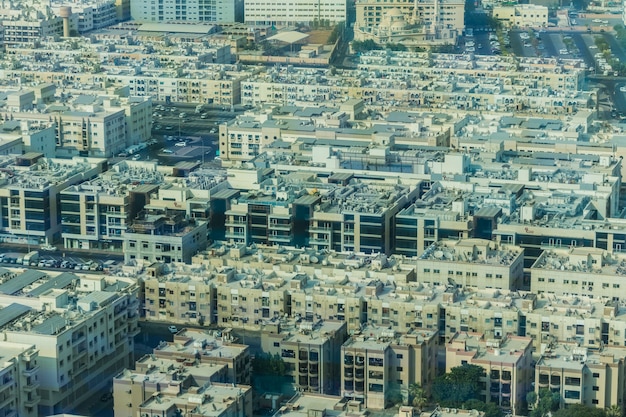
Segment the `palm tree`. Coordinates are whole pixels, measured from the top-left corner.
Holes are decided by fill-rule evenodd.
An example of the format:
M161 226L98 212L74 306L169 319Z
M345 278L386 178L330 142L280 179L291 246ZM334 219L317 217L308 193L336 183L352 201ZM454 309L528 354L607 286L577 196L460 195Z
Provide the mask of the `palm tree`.
M417 383L412 383L409 387L409 395L412 400L411 401L412 405L417 408L421 412L423 408L427 403L427 400L424 389Z
M606 416L609 417L621 417L623 416L621 408L616 404L606 408Z

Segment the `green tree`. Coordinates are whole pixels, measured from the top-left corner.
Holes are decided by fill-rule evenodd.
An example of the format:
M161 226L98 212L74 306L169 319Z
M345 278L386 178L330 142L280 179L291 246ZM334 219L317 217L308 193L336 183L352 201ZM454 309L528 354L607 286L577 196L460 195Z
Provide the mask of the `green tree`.
M256 356L252 362L252 366L254 370L255 374L275 376L284 376L286 373L286 368L284 360L277 354L273 355L265 354L261 354Z
M561 409L552 414L555 417L606 417L605 411L601 409L580 404L574 404L569 406L565 409Z
M370 39L362 41L360 41L356 40L352 42L352 47L354 51L358 53L365 52L372 50L380 50L381 46L379 45L374 41Z
M542 389L539 393L535 406L531 413L530 412L530 417L546 417L550 413L552 413L558 410L560 405L560 397L559 393L554 393L547 389Z
M481 377L483 377L485 373L484 369L475 365L466 364L458 367L452 368L450 372L437 377L432 384L432 395L434 400L444 406L451 407L460 408L462 404L473 399L478 399L481 391L480 382Z
M491 403L486 403L482 401L476 399L472 399L464 403L462 407L468 410L472 410L472 409L484 412L484 417L503 417L503 413L501 409L495 403L489 402Z
M427 403L426 395L424 390L418 383L414 383L409 385L408 392L409 390L409 400L411 404L415 407L421 412Z
M623 417L623 415L621 407L616 404L615 404L608 407L607 407L605 411L606 413L606 417Z

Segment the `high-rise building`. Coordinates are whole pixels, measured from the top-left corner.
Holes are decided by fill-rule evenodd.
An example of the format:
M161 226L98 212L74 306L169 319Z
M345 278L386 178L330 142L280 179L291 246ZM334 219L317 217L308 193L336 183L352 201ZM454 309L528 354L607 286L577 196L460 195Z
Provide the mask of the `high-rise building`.
M241 22L243 17L242 13L243 9L243 0L152 0L146 1L132 0L130 6L130 11L132 19L139 22L195 21L228 22Z
M346 20L347 3L346 0L297 0L286 3L281 1L249 0L245 1L244 19L245 23L254 24L269 24L279 26L287 26L302 23L307 24L315 22L326 22L331 24L335 24Z

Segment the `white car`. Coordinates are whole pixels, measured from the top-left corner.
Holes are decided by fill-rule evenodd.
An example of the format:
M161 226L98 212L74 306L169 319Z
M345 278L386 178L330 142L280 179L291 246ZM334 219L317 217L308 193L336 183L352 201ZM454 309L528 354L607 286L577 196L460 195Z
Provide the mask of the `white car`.
M56 251L57 249L57 247L50 245L44 245L40 247L41 250L46 251Z
M626 94L626 85L621 87L620 88L620 92L625 92Z
M177 331L179 331L177 327L173 325L169 325L171 326L168 326L168 329L170 333L175 334L179 332Z
M177 142L175 145L175 146L180 147L185 147L187 145L186 142Z

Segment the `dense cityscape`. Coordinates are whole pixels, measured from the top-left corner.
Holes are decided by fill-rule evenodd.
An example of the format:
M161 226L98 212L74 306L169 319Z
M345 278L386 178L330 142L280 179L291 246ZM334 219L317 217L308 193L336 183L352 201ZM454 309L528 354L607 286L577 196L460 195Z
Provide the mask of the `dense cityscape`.
M626 152L626 11L623 3L604 0L551 1L445 0L6 0L0 6L0 356L0 416L213 417L626 417L626 188L621 182Z

